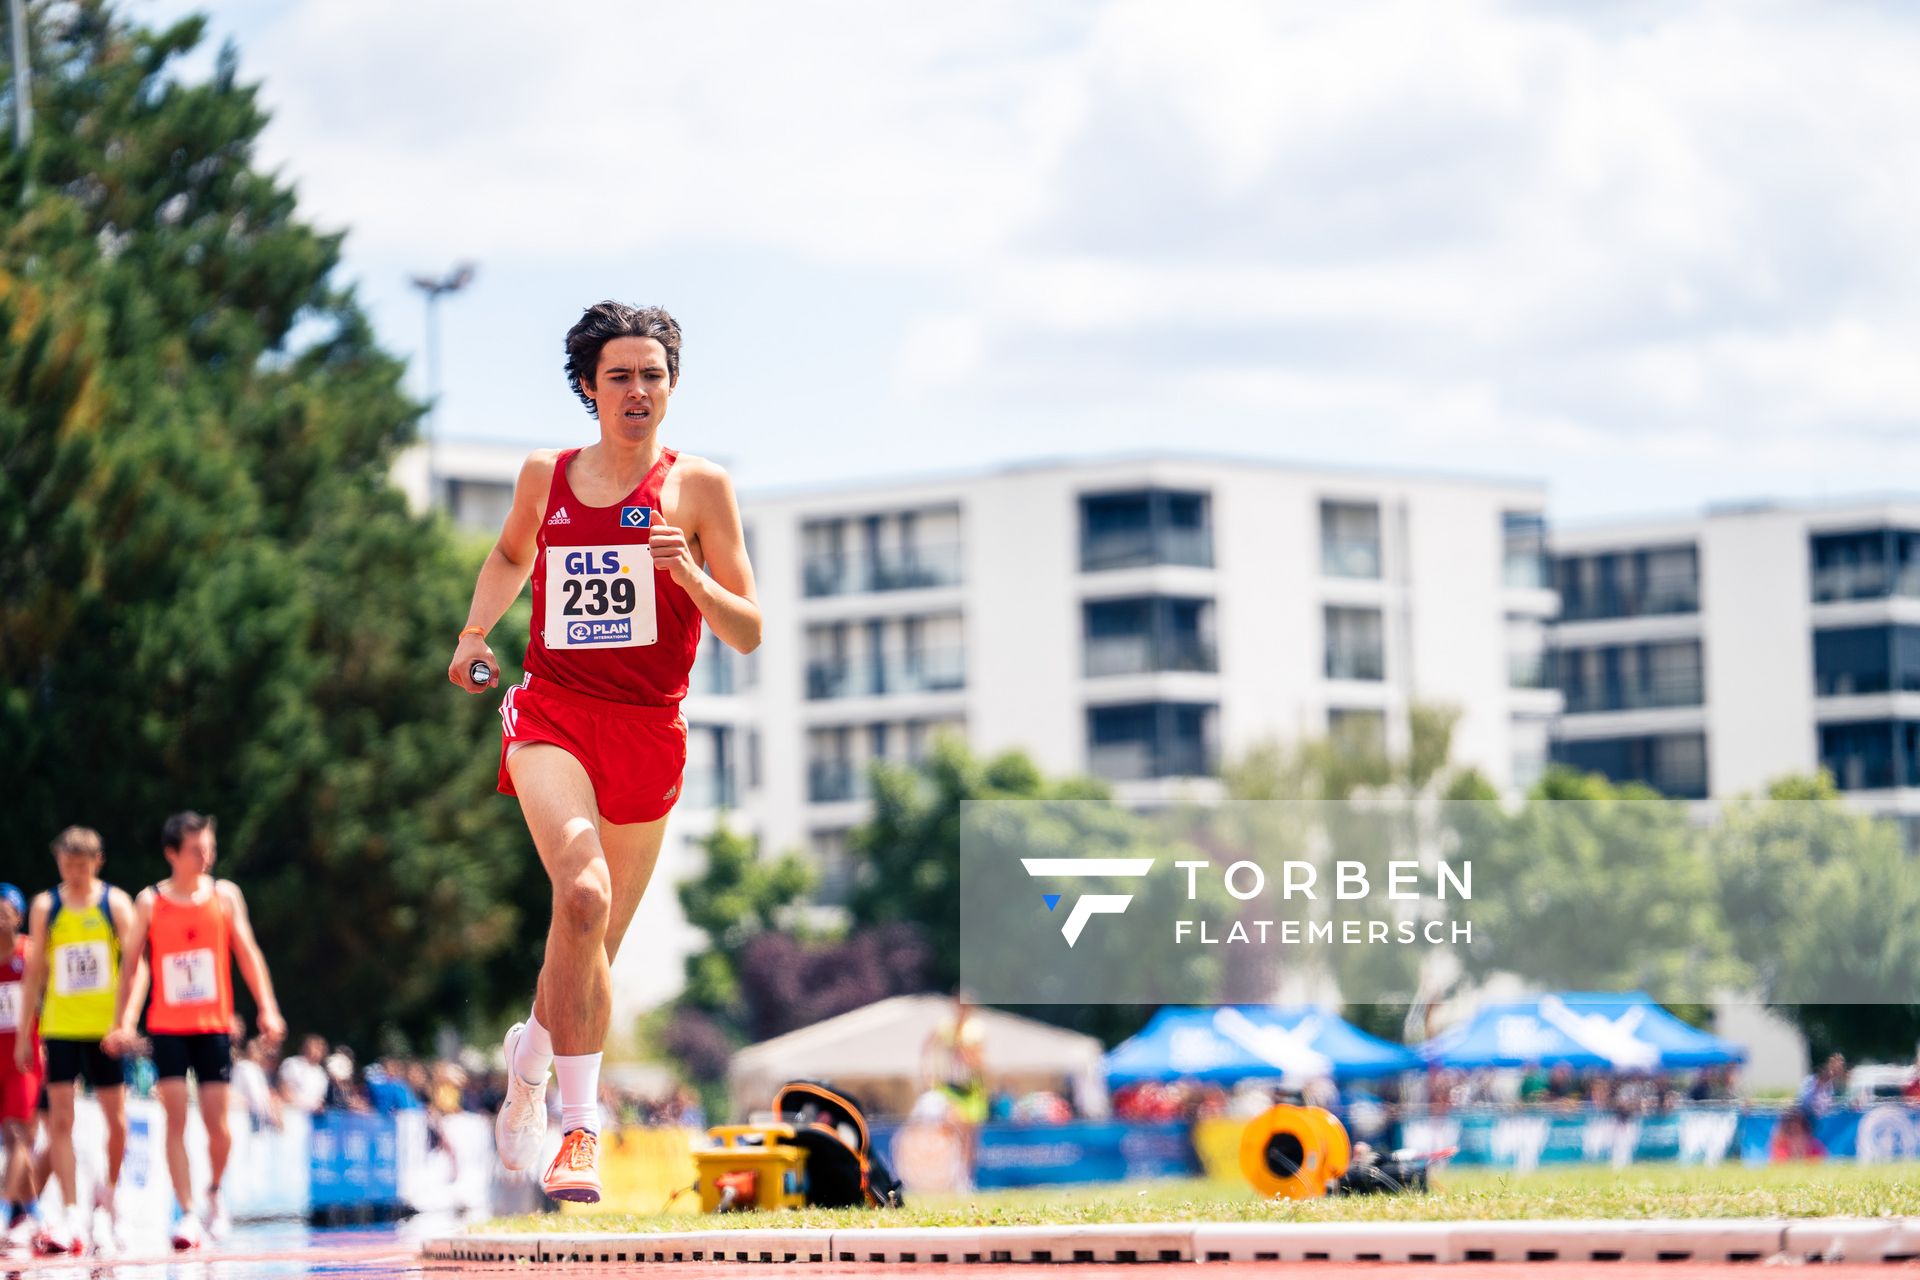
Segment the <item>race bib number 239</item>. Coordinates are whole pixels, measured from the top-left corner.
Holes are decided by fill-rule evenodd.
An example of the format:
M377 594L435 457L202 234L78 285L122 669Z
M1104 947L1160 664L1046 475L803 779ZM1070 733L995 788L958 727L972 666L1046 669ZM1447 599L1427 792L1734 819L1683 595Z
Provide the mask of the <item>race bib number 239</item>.
M549 649L608 648L653 645L657 640L653 561L644 544L547 548L543 640Z

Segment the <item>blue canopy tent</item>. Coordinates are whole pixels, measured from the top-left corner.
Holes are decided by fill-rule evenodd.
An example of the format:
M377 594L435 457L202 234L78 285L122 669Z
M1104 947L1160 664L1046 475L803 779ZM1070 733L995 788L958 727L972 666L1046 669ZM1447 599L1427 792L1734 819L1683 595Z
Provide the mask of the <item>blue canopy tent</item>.
M1523 1001L1482 1006L1471 1019L1416 1047L1419 1055L1428 1062L1457 1068L1548 1066L1564 1062L1575 1069L1658 1070L1721 1065L1745 1061L1744 1048L1688 1025L1642 993L1568 993L1546 995Z
M1264 1006L1230 1006L1219 1008L1163 1007L1142 1031L1107 1054L1104 1062L1110 1087L1140 1082L1191 1079L1227 1085L1244 1079L1276 1078L1299 1082L1317 1078L1344 1080L1376 1078L1421 1068L1421 1062L1411 1051L1363 1032L1329 1011L1314 1009L1277 1009Z

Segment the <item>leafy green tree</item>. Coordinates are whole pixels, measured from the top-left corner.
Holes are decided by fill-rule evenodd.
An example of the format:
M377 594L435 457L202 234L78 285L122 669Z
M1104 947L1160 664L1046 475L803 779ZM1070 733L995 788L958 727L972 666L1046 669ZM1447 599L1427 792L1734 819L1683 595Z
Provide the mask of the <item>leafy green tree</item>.
M1472 858L1474 897L1459 908L1474 926L1476 944L1461 955L1473 977L1501 970L1550 987L1607 990L1648 989L1664 1000L1701 1000L1744 975L1732 955L1702 834L1683 805L1638 785L1615 786L1602 777L1552 770L1516 814L1507 815L1491 804L1450 809L1464 856Z
M716 1014L738 1014L742 994L740 980L742 954L755 937L783 931L795 922L793 910L812 891L816 878L808 862L793 854L762 860L757 841L720 823L699 842L705 856L702 874L678 885L678 896L688 922L708 936L707 947L686 960L687 985L680 1003Z
M550 894L512 804L491 794L496 757L491 700L458 696L441 674L475 569L439 521L413 517L387 479L395 452L413 439L418 408L401 391L402 366L379 349L352 294L332 284L340 240L300 221L292 188L252 164L265 116L229 48L208 80L188 83L175 68L203 37L198 18L155 32L128 21L103 0L31 7L37 125L32 148L0 165L0 684L0 741L8 742L14 793L0 820L7 875L33 885L50 879L47 839L71 821L99 827L109 844L108 876L131 883L165 874L157 830L167 812L194 806L221 818L222 871L243 882L290 1020L371 1047L393 1031L420 1039L447 1022L471 1030L527 999ZM524 605L495 634L503 653L525 640Z
M1920 884L1896 823L1859 814L1847 807L1828 776L1786 778L1773 783L1764 795L1729 802L1712 836L1714 867L1733 947L1754 973L1757 999L1775 1005L1801 1028L1818 1060L1834 1050L1854 1057L1909 1058L1920 1035L1920 940L1911 923L1920 913Z

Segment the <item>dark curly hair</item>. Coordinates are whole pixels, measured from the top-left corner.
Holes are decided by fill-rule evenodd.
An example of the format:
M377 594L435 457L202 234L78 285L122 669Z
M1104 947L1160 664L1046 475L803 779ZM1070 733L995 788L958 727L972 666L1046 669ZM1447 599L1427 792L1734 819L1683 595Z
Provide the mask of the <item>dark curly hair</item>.
M595 377L601 352L608 341L625 336L657 339L665 350L670 380L677 381L681 343L681 327L663 307L637 307L609 300L590 306L565 336L566 355L565 374L571 387L592 415L596 408L585 390Z

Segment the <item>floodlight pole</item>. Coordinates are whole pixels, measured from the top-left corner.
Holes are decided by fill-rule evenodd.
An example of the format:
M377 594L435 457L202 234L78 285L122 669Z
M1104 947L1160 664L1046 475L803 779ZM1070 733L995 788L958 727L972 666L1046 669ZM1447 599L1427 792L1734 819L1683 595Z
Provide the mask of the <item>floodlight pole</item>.
M25 0L10 0L10 16L13 93L15 105L15 141L17 149L24 153L30 141L32 129L31 74L29 38Z
M430 509L442 507L437 460L438 431L437 426L440 391L439 372L440 367L438 305L440 297L457 292L471 283L475 272L474 263L460 263L443 277L415 275L410 282L425 294L426 314L426 339L425 358L428 399L426 417L427 457L427 486Z

